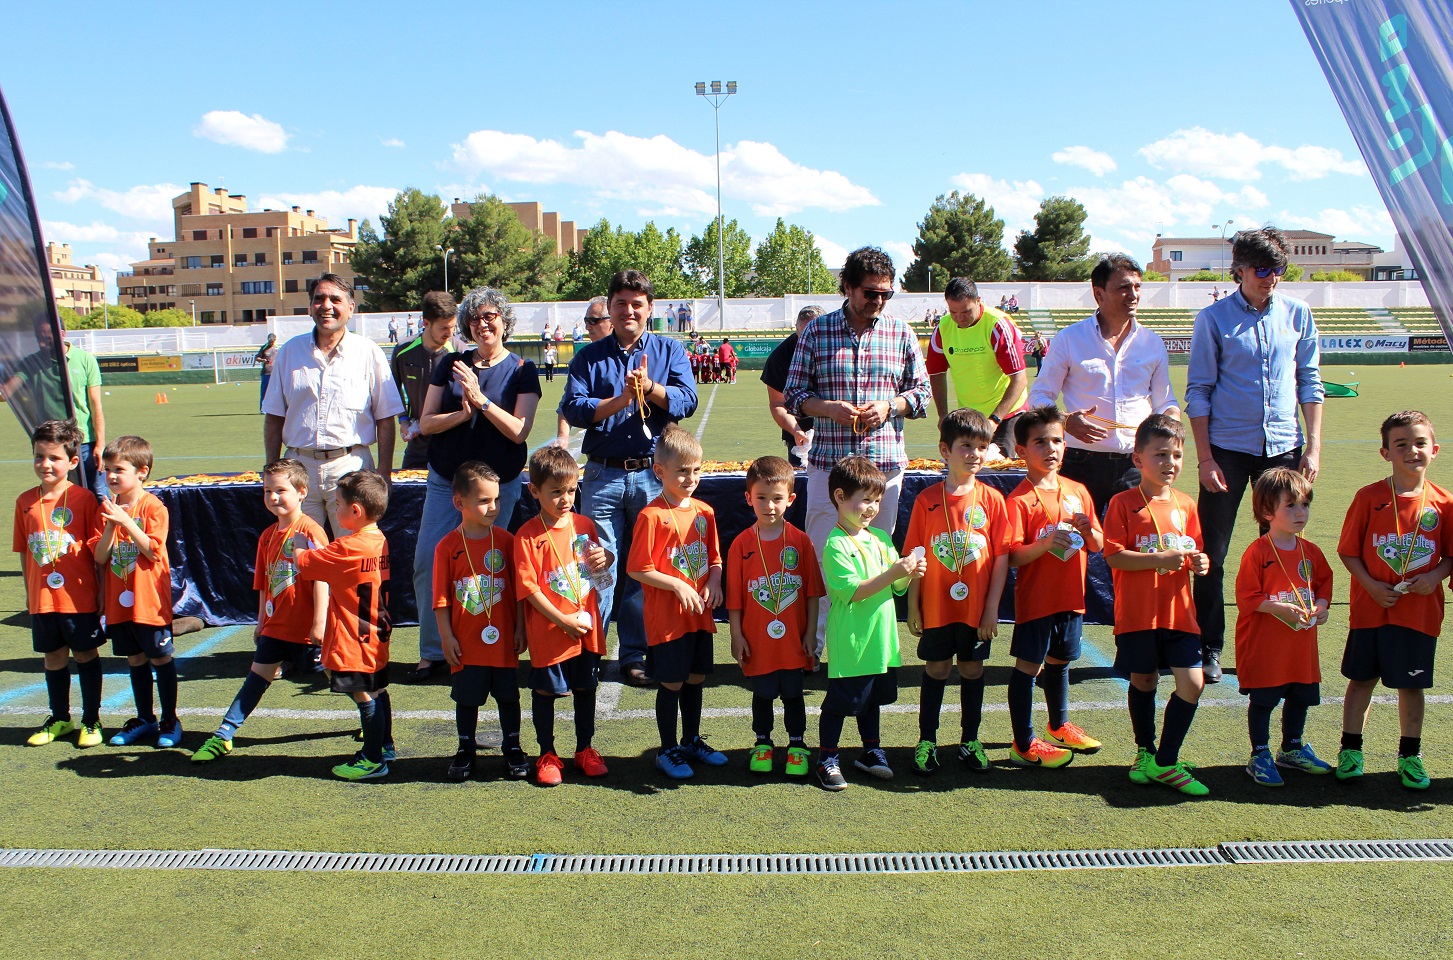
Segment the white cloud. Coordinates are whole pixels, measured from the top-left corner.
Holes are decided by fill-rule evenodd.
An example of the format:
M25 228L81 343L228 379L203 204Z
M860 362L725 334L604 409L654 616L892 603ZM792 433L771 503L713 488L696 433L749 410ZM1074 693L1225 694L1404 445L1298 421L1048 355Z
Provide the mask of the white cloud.
M1084 168L1098 177L1118 169L1115 160L1108 154L1083 145L1076 145L1064 148L1052 154L1051 159L1057 163Z
M74 164L69 161L44 161L41 166L46 169L65 171L70 171L74 169Z
M1267 196L1255 187L1248 186L1236 191L1226 191L1209 181L1181 173L1163 182L1142 176L1123 181L1118 187L1075 188L1065 192L1085 206L1088 214L1086 227L1093 234L1111 233L1130 235L1158 222L1168 234L1178 224L1187 224L1192 235L1206 235L1214 213L1228 207L1241 210L1260 209L1267 205Z
M848 249L820 235L814 235L814 241L817 248L821 253L823 262L826 267L833 270L840 269L843 265L849 252Z
M682 146L663 134L648 139L611 131L601 134L576 131L580 146L492 130L475 131L453 147L453 163L471 174L484 172L503 180L534 184L569 184L591 190L597 199L633 201L641 215L691 217L715 213L716 159ZM725 198L748 203L756 216L780 216L814 206L837 212L880 203L867 188L854 184L839 172L809 168L791 161L772 144L743 140L722 150L722 193Z
M172 200L176 195L186 192L187 188L176 184L164 183L135 186L120 192L98 187L83 178L69 181L66 189L52 194L56 199L65 203L88 201L132 219L168 225L172 220Z
M289 136L281 125L256 114L250 116L236 110L215 110L204 113L199 124L193 128L192 135L221 144L269 154L282 152L286 149Z
M1314 215L1297 215L1285 212L1279 214L1275 222L1279 227L1308 229L1332 234L1339 240L1357 240L1367 242L1379 240L1388 241L1384 246L1389 246L1396 233L1394 225L1387 211L1383 207L1358 206L1348 209L1326 208Z
M279 209L294 206L314 210L317 215L328 219L330 228L346 228L348 218L358 219L373 218L376 227L379 215L386 212L388 205L400 193L396 187L357 185L342 191L334 190L300 193L266 193L261 196L259 208Z
M403 140L395 137L390 137L380 141L383 146L393 148L404 148L406 145Z
M41 226L47 241L71 244L75 251L74 258L76 263L98 265L109 271L128 270L133 262L146 259L148 255L148 240L156 234L150 232L121 230L112 225L97 221L82 225L61 221L44 220Z
M1336 149L1312 145L1304 145L1294 148L1263 144L1246 133L1220 134L1198 126L1177 131L1140 149L1138 153L1157 168L1232 180L1246 181L1259 179L1265 166L1281 167L1292 181L1321 179L1335 173L1359 176L1367 171L1359 158L1347 159Z
M995 179L986 174L978 173L967 173L954 176L951 182L960 189L976 195L993 207L996 217L1005 221L1005 247L1011 246L1019 231L1032 227L1034 216L1046 194L1042 186L1033 180L1011 182Z

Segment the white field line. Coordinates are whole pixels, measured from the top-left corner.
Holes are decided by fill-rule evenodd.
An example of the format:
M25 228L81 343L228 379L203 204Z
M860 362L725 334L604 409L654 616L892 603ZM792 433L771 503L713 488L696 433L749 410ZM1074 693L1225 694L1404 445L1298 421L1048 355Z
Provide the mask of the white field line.
M720 383L714 385L705 409L703 413L695 435L699 442L705 431Z

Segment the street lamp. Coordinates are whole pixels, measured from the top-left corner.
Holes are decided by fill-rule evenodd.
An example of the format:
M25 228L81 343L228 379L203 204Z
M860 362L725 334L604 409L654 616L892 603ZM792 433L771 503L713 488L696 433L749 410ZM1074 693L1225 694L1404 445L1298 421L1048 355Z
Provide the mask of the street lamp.
M813 234L808 230L807 235L808 245L807 243L806 258L807 280L805 287L806 293L810 296L812 292L812 272L811 268L814 249Z
M718 254L718 285L719 321L721 328L725 330L724 283L724 234L722 218L720 139L719 108L728 97L736 94L738 85L736 81L727 82L724 89L721 81L711 81L709 92L707 83L701 81L695 84L695 95L707 98L714 108L716 135L716 151Z
M192 317L192 326L195 327L197 322L196 315L196 304L194 299L190 299L189 301Z
M1225 230L1232 225L1233 221L1228 219L1224 224L1212 225L1212 228L1220 230L1220 236L1222 244L1221 253L1222 251L1222 273L1226 274Z
M455 252L455 248L450 248L446 249L442 244L436 244L435 249L441 252L443 260L444 282L444 291L448 293L448 257Z

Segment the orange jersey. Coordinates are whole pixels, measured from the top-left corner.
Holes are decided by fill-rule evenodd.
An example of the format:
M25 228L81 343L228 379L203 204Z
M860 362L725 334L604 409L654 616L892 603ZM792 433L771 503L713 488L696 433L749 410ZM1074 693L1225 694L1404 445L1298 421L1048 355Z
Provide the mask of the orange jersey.
M1084 613L1088 544L1062 557L1048 551L1038 559L1017 569L1015 592L1016 623L1024 623L1062 612ZM1014 546L1031 544L1051 535L1077 513L1087 514L1096 532L1102 530L1091 498L1085 486L1067 478L1059 477L1057 491L1038 490L1026 479L1007 498L1006 505L1011 527L1011 540ZM1083 540L1075 529L1073 534Z
M920 582L919 595L924 629L932 629L955 623L978 625L981 619L995 559L1008 553L1010 529L1005 503L1000 492L977 480L968 495L959 497L947 496L945 483L936 484L922 491L915 501L902 552L905 556L918 546L925 548L929 568Z
M95 496L86 489L68 482L52 500L42 500L40 486L27 491L17 498L13 529L13 550L21 555L30 613L90 613L99 611L98 586L93 550L100 528L100 510Z
M728 552L724 589L727 610L742 610L742 631L752 653L741 662L744 676L757 676L780 670L811 669L813 658L802 649L803 632L817 624L807 622L806 599L825 595L825 588L813 544L804 532L787 522L780 538L759 542L756 524L739 534Z
M1453 535L1449 518L1453 516L1453 497L1445 490L1425 480L1424 495L1398 495L1396 511L1390 509L1393 499L1390 483L1386 480L1365 486L1355 494L1345 520L1337 549L1338 555L1360 558L1372 578L1394 586L1399 582L1432 570L1453 552ZM1444 590L1441 583L1430 595L1405 594L1390 609L1379 606L1354 577L1350 587L1349 627L1353 629L1372 628L1388 624L1403 626L1434 637L1440 633L1444 612Z
M598 530L593 520L572 511L568 516L569 529L547 530L541 514L526 522L515 534L515 573L516 593L523 602L525 630L531 664L535 667L550 666L579 655L582 650L598 654L605 653L604 626L600 623L598 596L583 558L587 545L598 540ZM581 637L571 637L535 607L528 598L538 593L566 617L582 611L591 617L591 628Z
M627 568L630 573L657 571L686 581L698 591L705 585L710 567L721 565L714 510L704 502L694 499L674 509L659 497L642 509L636 520ZM676 595L666 590L647 587L643 590L645 626L649 645L657 645L696 631L715 632L714 612L708 608L695 615L688 613Z
M456 673L464 666L518 667L518 657L515 652L516 620L516 595L510 578L514 564L515 538L500 524L495 524L488 535L478 539L465 538L458 528L447 533L435 549L433 573L433 609L448 609L451 629L460 646L462 664L451 669Z
M1104 553L1107 558L1122 551L1149 553L1171 549L1203 549L1204 543L1196 505L1184 494L1172 489L1170 501L1151 499L1147 501L1140 486L1111 497L1104 521ZM1180 570L1165 575L1153 570L1130 571L1112 568L1114 596L1115 634L1161 629L1200 633L1192 597L1189 566L1184 564Z
M103 573L105 598L105 615L108 623L131 622L154 626L171 625L172 618L171 574L166 544L169 527L169 514L161 500L144 489L129 513L151 542L156 560L145 559L124 529L116 528L109 561Z
M273 523L260 535L254 569L253 588L262 593L263 607L259 626L262 635L279 640L304 644L308 643L315 610L313 591L310 584L298 584L298 568L293 561L294 546L291 538L301 532L310 541L309 550L328 544L328 536L315 521L303 514L296 523L285 530Z
M389 664L391 623L388 606L390 566L387 541L376 525L370 524L362 529L317 549L298 552L293 559L299 581L325 581L330 587L326 627L322 649L322 663L329 671L375 674Z
M1243 556L1236 580L1237 621L1235 630L1236 672L1241 689L1276 687L1290 683L1319 683L1321 678L1315 626L1297 630L1276 615L1256 611L1264 601L1282 602L1312 610L1317 600L1332 601L1333 573L1321 550L1315 544L1299 539L1298 549L1284 550L1275 547L1266 535L1253 541Z

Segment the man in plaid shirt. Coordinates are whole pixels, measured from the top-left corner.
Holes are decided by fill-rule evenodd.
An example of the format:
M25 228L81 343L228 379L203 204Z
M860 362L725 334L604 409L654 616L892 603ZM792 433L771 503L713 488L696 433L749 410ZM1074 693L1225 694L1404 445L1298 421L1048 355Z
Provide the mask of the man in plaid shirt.
M888 482L873 526L893 535L898 515L898 502L907 458L903 436L903 419L924 417L931 390L917 336L907 323L881 314L893 294L894 268L891 258L878 248L863 247L848 255L841 273L841 291L847 298L840 309L812 320L800 334L784 390L785 406L796 415L815 418L814 438L808 456L808 474L806 530L820 556L838 516L828 490L828 476L835 462L849 454L869 457L885 474ZM817 645L819 657L823 649L828 605L826 597L820 599Z

